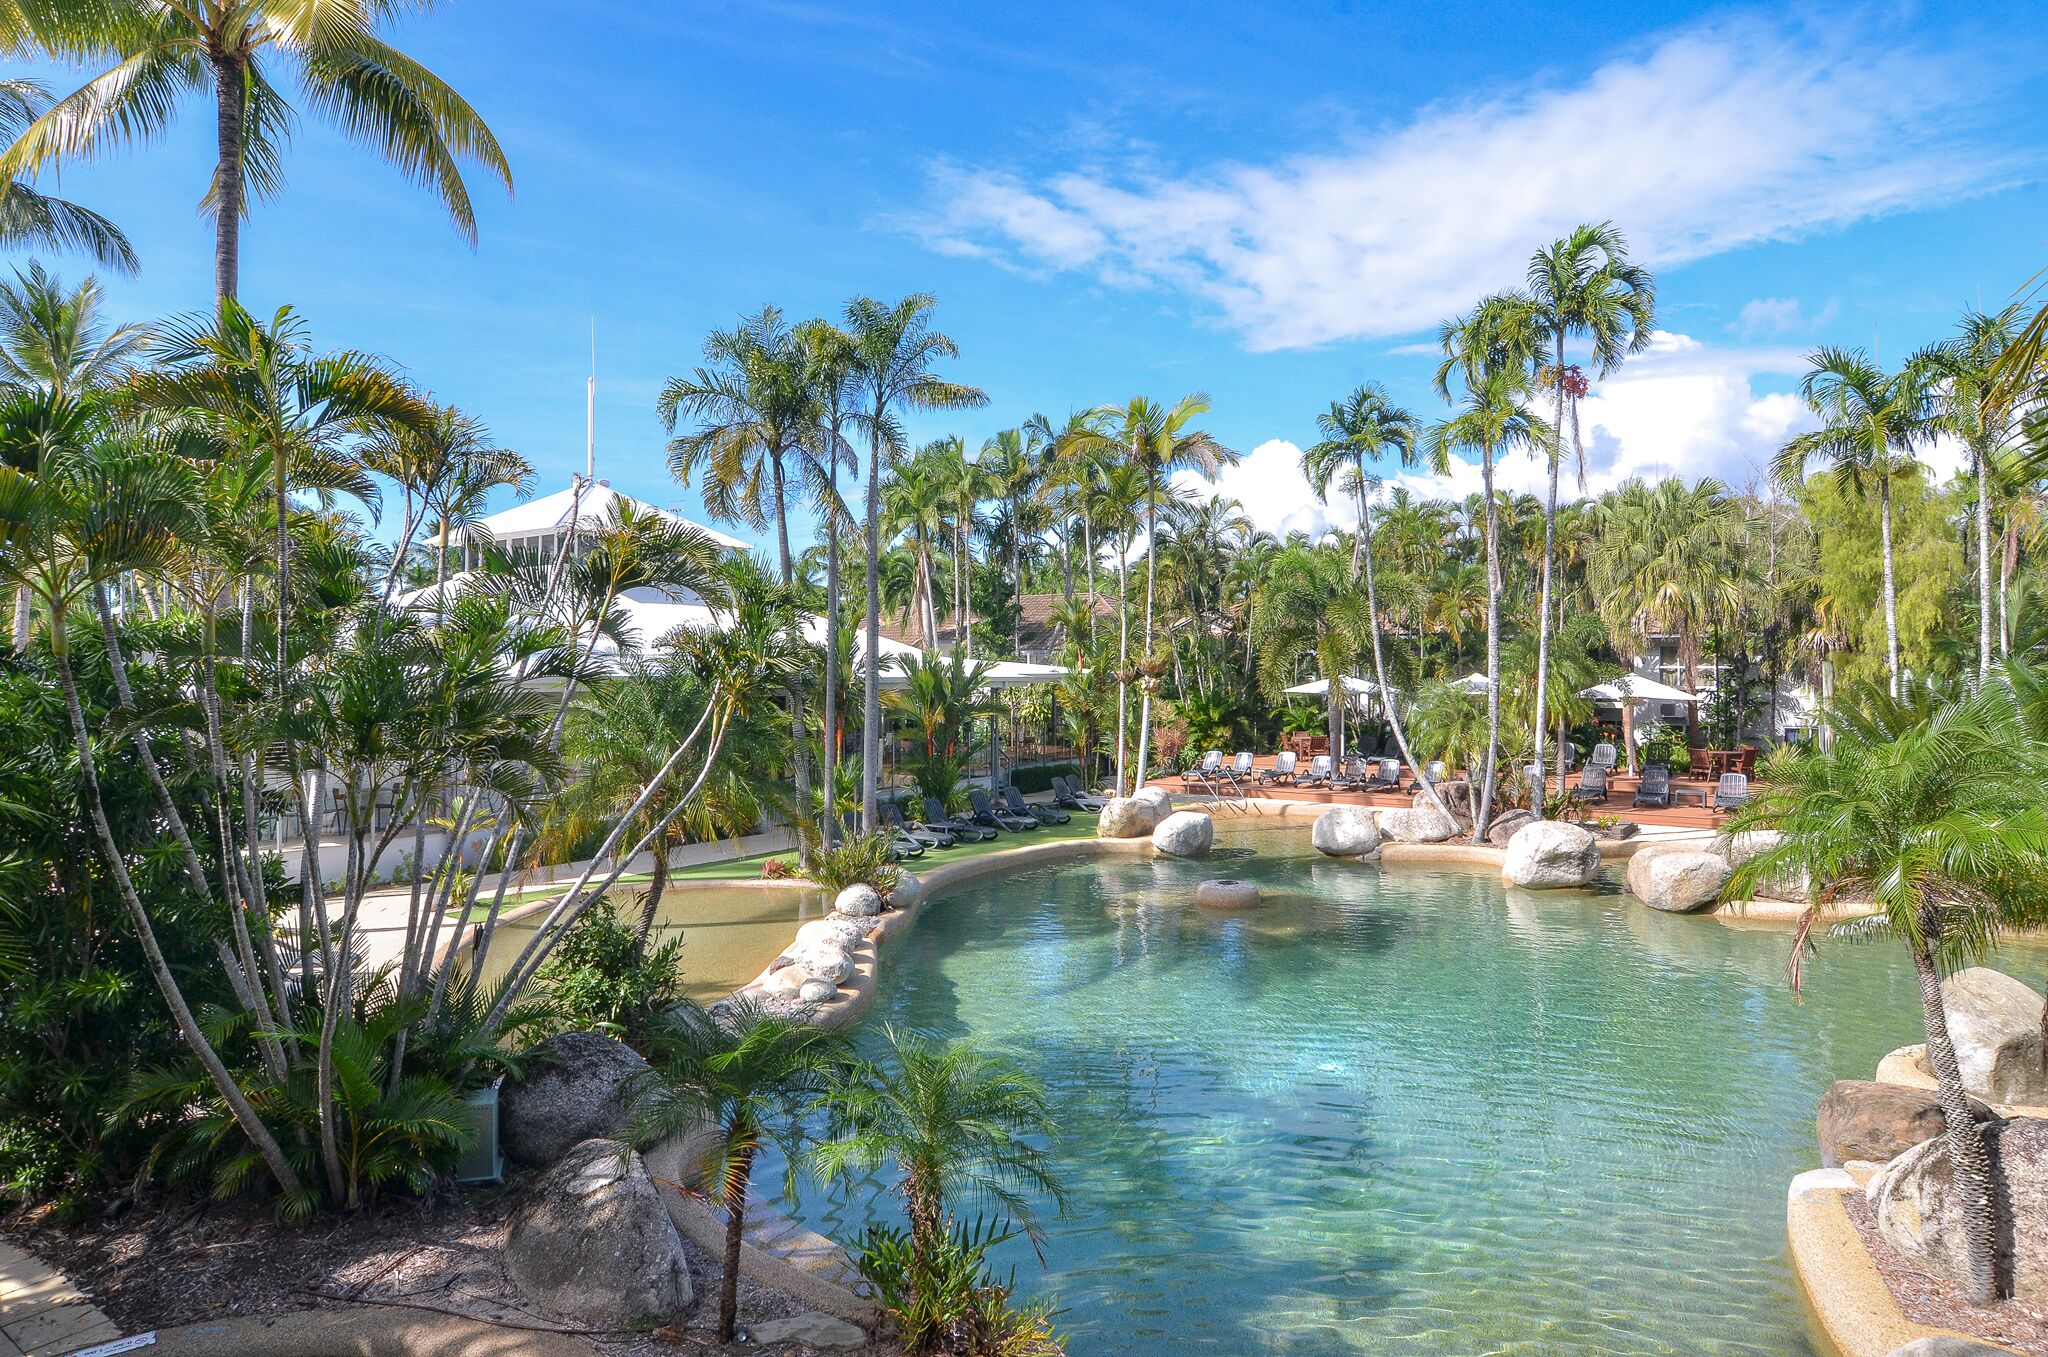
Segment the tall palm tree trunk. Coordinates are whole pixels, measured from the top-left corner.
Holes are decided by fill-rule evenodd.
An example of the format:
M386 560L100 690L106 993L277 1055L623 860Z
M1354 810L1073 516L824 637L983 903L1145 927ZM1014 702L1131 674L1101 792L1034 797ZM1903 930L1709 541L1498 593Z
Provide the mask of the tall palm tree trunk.
M1473 816L1474 820L1473 843L1483 843L1490 822L1496 786L1500 731L1500 624L1499 607L1501 583L1498 543L1497 510L1494 495L1494 470L1493 449L1484 448L1482 464L1485 501L1484 531L1487 578L1486 663L1488 681L1488 738Z
M1359 462L1358 502L1360 521L1360 553L1367 598L1369 630L1376 681L1384 715L1404 762L1415 774L1433 806L1448 820L1455 820L1433 781L1423 777L1421 765L1414 758L1390 688L1383 650L1376 591L1376 577L1369 500L1365 490L1362 458Z
M18 654L26 651L30 635L32 618L32 601L30 592L27 586L17 588L12 629L12 648Z
M1122 797L1127 792L1126 771L1128 686L1127 676L1129 669L1128 642L1129 638L1127 560L1127 550L1119 555L1118 566L1119 593L1118 597L1119 631L1117 707L1116 783L1115 794Z
M1018 520L1018 507L1013 496L1011 503L1010 522L1010 546L1013 592L1013 657L1021 658L1022 599L1024 592L1024 583L1021 572L1021 527Z
M811 804L810 772L807 757L807 729L806 704L801 689L793 682L785 691L789 707L793 737L790 746L796 797L800 816L808 814ZM771 459L781 582L786 589L794 588L794 563L789 540L785 487L782 463L779 455ZM812 858L808 835L798 835L799 862L808 867ZM793 620L791 624L792 639L801 642L801 624ZM827 819L831 814L829 803L824 811Z
M1992 632L1993 586L1992 582L1990 488L1988 466L1988 448L1980 446L1976 459L1977 498L1975 520L1977 543L1979 611L1978 625L1979 675L1980 681L1988 680L1992 661Z
M825 627L825 661L823 677L823 727L821 743L821 778L826 791L826 808L821 827L823 844L829 849L835 845L839 828L837 805L839 675L838 664L841 597L840 523L838 512L838 431L835 425L828 471L829 497L826 522L827 542L827 599Z
M217 53L211 57L215 77L217 157L214 189L216 302L233 299L238 295L239 235L245 200L244 173L244 134L243 115L247 71L241 62Z
M1092 649L1097 643L1096 618L1098 594L1095 571L1095 550L1093 544L1091 517L1084 513L1082 519L1086 574L1089 605L1089 641Z
M1543 818L1546 787L1544 745L1547 721L1547 686L1555 544L1556 512L1561 435L1564 419L1565 388L1563 364L1563 341L1561 332L1555 342L1553 374L1557 390L1551 447L1548 454L1548 482L1544 513L1544 538L1541 562L1537 662L1533 732L1534 748L1533 765L1536 781L1532 788L1531 809L1538 820ZM1559 778L1562 789L1563 771L1560 767ZM1564 740L1559 739L1560 758Z
M1963 1212L1968 1260L1967 1295L1972 1304L1989 1304L1999 1297L2000 1284L1996 1263L1997 1219L1989 1161L1981 1131L1972 1113L1947 1025L1939 975L1931 950L1933 939L1923 915L1923 938L1912 946L1914 966L1920 990L1929 1064L1936 1076L1943 1119L1943 1138Z
M1887 650L1890 694L1895 699L1901 695L1901 678L1897 604L1891 511L1890 478L1888 474L1879 476L1880 521L1883 575L1883 600L1887 637Z
M879 486L880 430L871 433L865 504L865 648L863 686L862 775L862 828L865 835L875 833L878 823L879 768L881 751L879 679L880 583Z
M1156 540L1156 477L1148 470L1146 507L1147 555L1144 651L1148 661L1152 653L1153 641L1157 545ZM1149 757L1149 722L1152 689L1155 679L1146 674L1141 681L1140 694L1141 700L1136 762L1135 787L1141 789L1146 785Z

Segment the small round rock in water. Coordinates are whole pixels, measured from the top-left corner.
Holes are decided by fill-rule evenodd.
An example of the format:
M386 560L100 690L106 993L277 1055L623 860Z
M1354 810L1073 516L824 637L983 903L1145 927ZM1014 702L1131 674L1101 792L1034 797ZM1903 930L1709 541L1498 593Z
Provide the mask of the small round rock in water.
M1217 879L1201 883L1196 890L1196 902L1203 907L1218 909L1245 909L1258 907L1260 900L1260 889L1254 882L1235 879Z
M881 896L873 886L863 883L856 883L845 888L836 896L834 907L837 913L858 918L871 918L879 915L883 904Z
M1174 857L1197 857L1206 854L1213 844L1214 831L1212 818L1206 813L1194 811L1177 811L1164 818L1153 831L1152 842L1156 851Z
M829 981L816 978L806 981L798 990L799 1001L809 1004L828 1002L837 997L837 987Z

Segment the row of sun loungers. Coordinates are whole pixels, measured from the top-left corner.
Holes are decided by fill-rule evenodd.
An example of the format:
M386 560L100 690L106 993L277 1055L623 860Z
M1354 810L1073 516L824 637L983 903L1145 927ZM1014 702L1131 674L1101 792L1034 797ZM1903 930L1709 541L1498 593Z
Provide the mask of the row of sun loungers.
M992 792L978 788L969 790L969 811L958 815L951 814L934 798L910 803L910 816L897 803L885 802L879 808L882 831L889 836L891 859L918 858L931 849L950 847L958 843L994 840L1004 833L1026 833L1045 826L1071 823L1071 810L1098 811L1105 801L1085 793L1077 780L1061 776L1053 779L1054 802L1050 804L1026 802L1014 786L1004 786ZM850 814L847 820L849 832L857 832L857 822Z

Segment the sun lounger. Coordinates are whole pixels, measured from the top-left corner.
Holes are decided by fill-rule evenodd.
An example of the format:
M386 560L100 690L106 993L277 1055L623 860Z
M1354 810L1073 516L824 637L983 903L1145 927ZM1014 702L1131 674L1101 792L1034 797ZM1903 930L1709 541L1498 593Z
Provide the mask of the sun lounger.
M958 839L970 841L987 841L997 837L996 827L982 825L967 817L950 816L936 799L926 798L924 802L925 812L924 823L929 826L942 828L954 834Z
M979 788L973 788L968 794L974 820L983 825L1013 832L1025 832L1041 827L1035 816L1019 815L993 805L987 792Z
M1003 807L1014 814L1029 815L1045 825L1063 825L1071 822L1071 815L1055 806L1038 805L1025 801L1021 793L1012 785L1005 785L1001 790Z
M1191 791L1197 788L1214 791L1222 769L1223 754L1221 750L1210 750L1205 753L1197 764L1183 771L1181 775L1185 790Z
M884 801L877 808L882 825L888 830L911 839L927 850L950 846L956 841L952 835L907 821L900 807L896 803Z
M1291 749L1278 752L1272 766L1255 774L1254 785L1278 785L1283 783L1291 785L1297 781L1296 771L1298 760L1297 752Z
M1722 775L1719 779L1712 797L1711 808L1716 814L1729 812L1741 808L1749 798L1748 777L1740 772L1729 772Z
M1595 763L1587 766L1581 773L1576 787L1572 788L1568 795L1572 801L1583 803L1605 803L1609 795L1608 771L1605 766Z
M1633 799L1633 806L1637 808L1668 809L1672 803L1672 789L1669 767L1658 763L1645 768Z
M1332 785L1330 756L1326 754L1317 754L1312 756L1308 770L1297 779L1297 785L1330 787Z

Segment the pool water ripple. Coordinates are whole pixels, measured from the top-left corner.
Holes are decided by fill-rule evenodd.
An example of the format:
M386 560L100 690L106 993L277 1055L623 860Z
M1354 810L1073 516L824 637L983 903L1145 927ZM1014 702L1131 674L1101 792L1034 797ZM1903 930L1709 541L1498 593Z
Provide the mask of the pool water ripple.
M1867 1076L1884 1051L1918 1038L1910 971L1890 948L1825 944L1800 1002L1785 987L1786 933L1655 914L1615 891L1512 893L1484 872L1333 863L1306 854L1303 834L1224 835L1225 850L1205 862L1121 858L1064 864L939 894L893 954L865 1031L883 1022L975 1037L1015 1053L1051 1086L1061 1125L1048 1150L1071 1194L1072 1214L1047 1224L1045 1272L1022 1241L1004 1247L1026 1291L1056 1294L1077 1353L1457 1354L1784 1354L1810 1351L1783 1258L1783 1183L1814 1162L1812 1107L1832 1079ZM843 1239L895 1202L875 1185L843 1201L805 1200L802 1209ZM1257 912L1213 914L1192 904L1193 887L1220 870L1267 892Z

